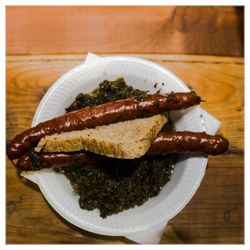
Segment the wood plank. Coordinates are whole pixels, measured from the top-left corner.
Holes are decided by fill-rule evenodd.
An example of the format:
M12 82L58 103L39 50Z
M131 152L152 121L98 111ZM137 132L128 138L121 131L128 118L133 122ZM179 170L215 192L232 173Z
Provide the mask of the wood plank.
M230 140L230 149L228 153L222 156L210 157L205 177L198 191L188 205L174 218L169 223L170 227L166 228L161 243L243 243L244 227L244 198L243 193L244 167L244 107L243 102L244 62L243 58L233 58L179 55L152 55L148 54L143 57L161 64L174 72L208 101L201 105L223 122L219 132ZM7 243L113 243L117 244L132 243L122 238L98 236L79 229L73 226L60 217L46 202L36 186L22 179L7 159ZM7 57L7 141L11 140L14 136L30 126L33 115L38 104L45 92L62 73L82 62L83 55L59 55L46 56L16 56Z
M238 56L243 56L243 34L244 12L243 7L209 7L195 6L191 7L183 6L142 6L138 7L118 6L44 6L7 6L6 16L7 54L28 54L83 53L90 51L97 53L177 53Z
M243 64L245 59L241 57L232 57L228 56L218 57L207 55L202 55L202 57L198 56L198 57L188 55L188 54L150 54L130 54L126 55L122 54L112 54L98 53L94 53L97 55L102 57L113 56L136 56L148 60L152 60L156 62L165 62L169 61L174 62L174 61L181 62L186 62L197 63L195 62L203 63L201 62L208 63L214 63L216 64L221 63L226 64L224 63ZM80 63L84 61L87 55L88 54L45 54L41 55L33 55L30 59L32 62L37 61L77 61ZM9 62L18 62L23 61L27 62L28 58L27 55L8 55L7 60Z

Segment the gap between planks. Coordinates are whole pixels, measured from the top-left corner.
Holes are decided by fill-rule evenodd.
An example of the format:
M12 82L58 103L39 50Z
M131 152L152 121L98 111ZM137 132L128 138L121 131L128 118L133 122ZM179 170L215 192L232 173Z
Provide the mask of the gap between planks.
M118 54L104 54L96 53L97 55L105 57L108 56L132 56L155 61L170 62L175 62L202 63L217 64L221 63L232 64L244 64L244 57L232 57L216 56L198 55L176 54ZM53 55L49 54L47 55L8 55L6 58L8 62L25 62L46 61L82 61L86 58L87 54L57 54Z

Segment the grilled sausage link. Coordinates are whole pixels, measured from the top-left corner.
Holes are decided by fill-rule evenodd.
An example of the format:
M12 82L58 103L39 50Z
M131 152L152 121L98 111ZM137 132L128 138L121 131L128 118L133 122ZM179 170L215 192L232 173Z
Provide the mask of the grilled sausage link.
M84 129L85 128L92 128L98 126L126 120L134 119L142 116L146 114L157 114L172 110L178 110L187 108L191 106L199 104L202 99L194 93L196 92L190 92L188 93L172 93L164 95L158 94L151 95L143 101L140 101L134 98L131 98L108 103L93 107L87 107L77 111L72 112L41 123L34 127L29 129L18 135L10 142L7 148L7 154L10 159L17 159L37 145L41 138L47 135L58 133Z
M28 171L33 170L39 170L45 168L62 167L74 164L79 164L83 165L95 163L97 162L99 157L101 158L101 156L97 155L93 154L95 153L80 151L82 152L53 153L45 153L39 154L34 152L33 155L27 155L29 154L22 155L15 165L17 169Z
M170 153L193 152L201 152L210 155L217 155L222 154L227 151L229 144L228 140L223 137L218 135L212 136L205 133L189 132L169 132L163 132L159 133L152 143L146 155L159 154ZM39 155L35 152L36 156L33 163L32 159L27 155L23 155L17 163L16 168L23 170L37 170L43 168L61 167L78 163L82 165L94 163L107 157L98 155L88 152L71 152L69 153L43 153Z
M228 140L222 136L218 135L209 135L204 132L186 132L188 131L180 132L171 131L167 132L163 132L159 133L157 137L155 138L148 151L147 154L157 154L170 153L193 152L200 152L209 155L217 155L225 153L228 150L229 144Z

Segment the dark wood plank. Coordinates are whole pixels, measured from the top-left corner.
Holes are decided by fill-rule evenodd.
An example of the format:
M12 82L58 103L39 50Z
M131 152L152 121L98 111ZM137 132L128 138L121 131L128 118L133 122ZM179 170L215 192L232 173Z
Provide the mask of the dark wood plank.
M92 7L88 6L49 6L8 6L6 15L7 25L7 54L26 54L77 53L93 52L98 53L176 53L237 56L243 55L243 30L244 14L243 7L217 7L155 6L144 7L98 6Z

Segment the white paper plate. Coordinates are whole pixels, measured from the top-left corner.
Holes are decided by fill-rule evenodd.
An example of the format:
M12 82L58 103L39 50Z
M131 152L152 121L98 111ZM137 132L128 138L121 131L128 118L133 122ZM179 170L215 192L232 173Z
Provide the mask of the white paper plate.
M169 183L167 183L158 196L151 199L139 207L127 210L115 215L110 216L105 219L101 218L97 209L93 211L82 210L79 206L78 199L78 195L74 194L68 181L63 175L57 174L52 171L45 171L38 174L38 184L44 196L50 204L60 215L73 224L81 228L95 233L114 236L131 234L146 229L163 221L167 221L176 215L190 200L199 186L205 172L207 161L207 157L192 157L186 158L182 157L176 165L174 173ZM154 93L156 89L152 86L157 82L166 84L162 88L162 92L179 91L185 92L189 91L188 87L175 75L167 69L148 61L132 57L113 56L103 58L97 61L86 65L82 64L69 71L53 84L42 100L37 110L33 120L32 126L65 113L64 108L68 106L72 103L76 95L80 92L88 93L97 87L100 82L106 79L113 80L121 76L125 78L127 84L143 90L148 90ZM170 114L174 119L177 130L200 131L205 131L200 118L200 108L197 107L188 112L174 112Z

